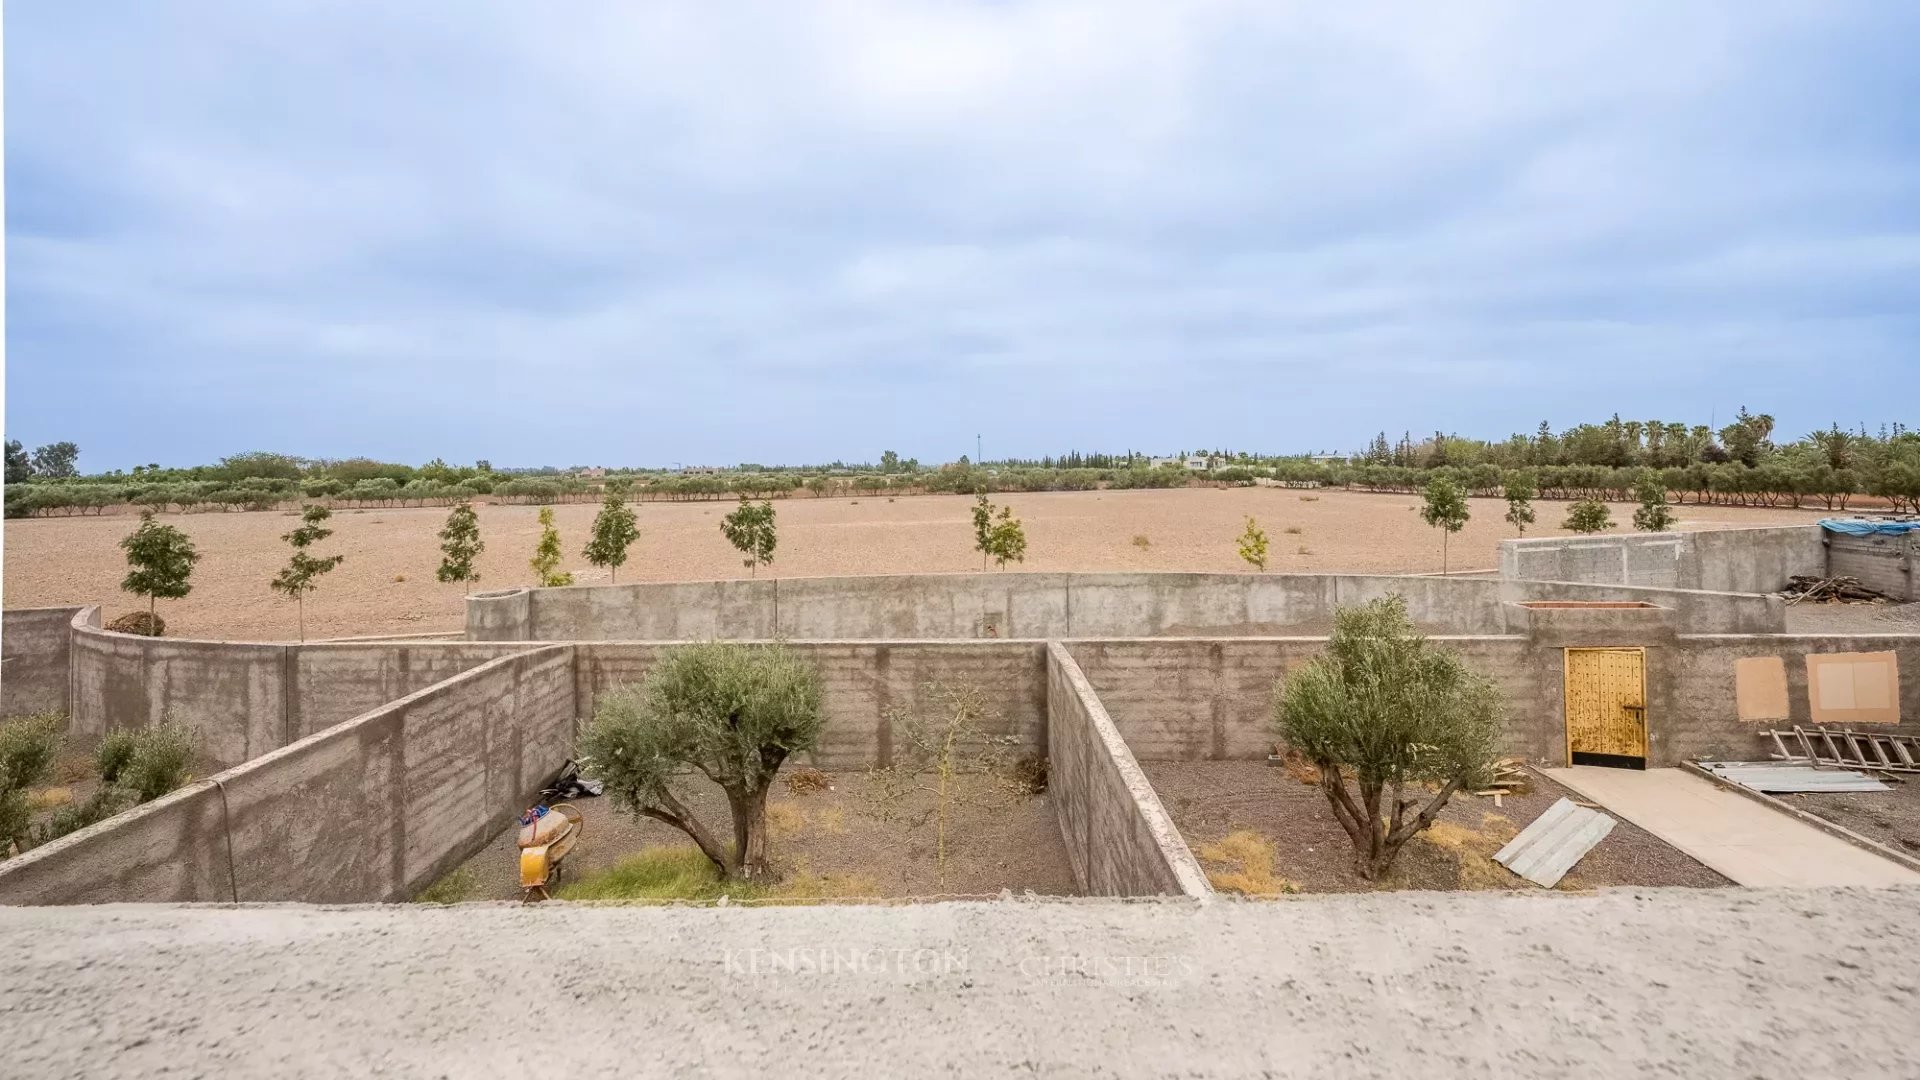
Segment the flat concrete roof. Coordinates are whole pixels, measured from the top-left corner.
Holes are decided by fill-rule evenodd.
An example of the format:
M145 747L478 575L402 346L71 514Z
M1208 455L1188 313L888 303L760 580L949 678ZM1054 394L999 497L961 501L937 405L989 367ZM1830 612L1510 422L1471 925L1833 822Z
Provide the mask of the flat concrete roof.
M1909 1029L1920 1001L1920 887L1883 889L1615 890L1583 895L1402 893L1273 901L1064 901L748 909L516 906L0 908L0 998L10 1068L22 1075L520 1075L903 1076L912 1075L1627 1076L1920 1076L1920 1045L1886 1035Z

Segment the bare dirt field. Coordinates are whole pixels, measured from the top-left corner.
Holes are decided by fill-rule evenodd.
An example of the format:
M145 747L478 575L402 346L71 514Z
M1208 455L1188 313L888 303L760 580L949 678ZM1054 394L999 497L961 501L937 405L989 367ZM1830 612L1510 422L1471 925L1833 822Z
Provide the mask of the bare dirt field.
M824 773L832 787L795 792L778 783L768 798L769 853L782 878L813 878L823 895L857 897L995 896L1005 889L1017 894L1078 895L1049 798L1013 794L981 777L956 777L950 798L944 872L938 859L933 776L918 785L883 788L866 772ZM584 815L583 839L565 863L567 881L604 870L650 846L689 847L692 842L677 829L619 811L608 796L571 801ZM462 867L471 875L467 900L519 899L516 827L510 827ZM676 785L677 793L711 831L730 837L728 808L721 790L702 779Z
M1246 571L1234 544L1249 514L1270 534L1272 572L1437 573L1441 568L1440 535L1420 521L1417 496L1264 488L1181 489L996 495L1023 520L1029 540L1025 571ZM306 602L309 638L459 630L464 623L462 590L434 579L445 508L336 510L333 536L318 549L347 557ZM779 545L772 573L785 577L977 571L968 498L959 495L777 500ZM290 551L281 539L298 517L285 511L164 515L192 537L202 555L189 598L159 604L171 636L257 640L291 639L296 633L294 605L267 588ZM5 523L4 605L13 608L103 602L108 619L141 605L118 588L127 568L117 542L134 527L131 515L13 520ZM641 535L619 577L623 581L701 580L747 576L717 525L732 504L717 501L637 504ZM532 584L529 560L539 536L536 506L482 505L481 589ZM1475 499L1472 522L1451 541L1449 564L1455 571L1495 567L1498 540L1512 536L1500 499ZM1676 506L1682 530L1813 523L1816 511ZM605 583L607 576L580 557L597 504L567 504L554 507L570 569L579 584ZM1543 502L1536 505L1542 525L1559 523L1567 504ZM1627 528L1632 507L1614 506L1614 519ZM1561 530L1542 527L1529 535L1561 535Z
M1538 888L1490 861L1490 856L1562 797L1572 797L1565 789L1535 773L1529 793L1505 796L1498 808L1491 798L1456 794L1430 829L1407 843L1386 881L1371 884L1353 870L1350 844L1317 785L1300 782L1284 769L1253 761L1142 762L1143 769L1183 834L1219 888L1222 874L1249 874L1289 883L1301 892L1359 892L1377 889L1457 890ZM1729 880L1624 820L1555 887L1566 892L1613 886L1726 886ZM1252 833L1271 846L1269 867L1247 867L1245 844L1220 843L1234 833Z

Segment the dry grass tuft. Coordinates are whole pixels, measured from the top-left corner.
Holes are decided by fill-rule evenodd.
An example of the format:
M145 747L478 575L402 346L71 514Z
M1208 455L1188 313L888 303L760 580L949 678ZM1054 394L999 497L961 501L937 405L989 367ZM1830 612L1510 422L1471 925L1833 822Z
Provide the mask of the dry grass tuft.
M808 825L808 815L804 809L789 803L770 803L766 808L766 823L769 836L776 839L789 838L802 830Z
M1520 880L1504 867L1493 861L1492 856L1519 832L1512 821L1504 816L1489 813L1483 815L1480 828L1473 829L1447 821L1438 821L1414 838L1416 842L1422 842L1443 853L1456 864L1458 876L1456 887L1463 890L1487 890L1510 889Z
M1282 769L1291 777L1303 785L1318 786L1321 781L1321 770L1296 749L1289 748L1282 754Z
M1218 841L1201 846L1194 852L1205 866L1210 884L1218 891L1250 896L1274 896L1298 893L1299 886L1276 875L1274 862L1275 850L1273 843L1266 836L1251 830L1234 830Z
M53 786L35 792L30 799L33 808L37 811L51 809L68 805L73 801L74 793L71 787L63 786Z
M1151 540L1146 534L1136 534L1131 538L1131 542L1135 547L1144 551L1149 549L1151 545Z
M1306 502L1318 502L1320 497L1315 495L1299 495L1299 501Z
M812 792L832 790L831 779L821 770L808 766L798 766L786 772L783 779L789 793L793 795L799 795Z
M1288 526L1282 531L1286 534L1291 535L1303 535L1303 529L1299 526Z

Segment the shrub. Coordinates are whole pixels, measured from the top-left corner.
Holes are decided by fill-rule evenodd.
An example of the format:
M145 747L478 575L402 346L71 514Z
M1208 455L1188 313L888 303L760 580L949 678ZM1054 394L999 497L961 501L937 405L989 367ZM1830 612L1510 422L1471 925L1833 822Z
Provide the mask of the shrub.
M134 611L118 617L107 624L106 629L110 631L141 636L159 637L164 635L166 625L164 618L151 611Z
M1566 517L1562 524L1563 528L1579 534L1594 534L1613 527L1609 509L1605 504L1595 500L1581 500L1572 504Z
M30 845L29 834L33 811L27 792L45 780L63 740L65 717L55 712L0 722L0 857L5 857L10 847L24 848Z
M684 831L726 877L756 880L772 876L766 842L766 797L778 771L790 756L816 746L822 724L820 675L784 645L750 645L713 641L668 650L640 684L620 687L606 694L581 740L583 751L619 807ZM689 767L699 770L726 791L733 824L733 845L727 845L705 827L671 789L676 774Z
M1468 668L1455 654L1433 645L1411 625L1404 598L1396 595L1340 610L1325 653L1280 682L1274 703L1277 726L1284 739L1320 770L1322 791L1353 846L1357 873L1371 881L1385 874L1408 839L1430 826L1457 788L1472 789L1491 779L1500 733L1502 703L1492 681Z
M149 802L183 785L188 781L193 758L193 739L184 727L168 722L135 732L131 752L115 772L113 784L130 792L139 803Z

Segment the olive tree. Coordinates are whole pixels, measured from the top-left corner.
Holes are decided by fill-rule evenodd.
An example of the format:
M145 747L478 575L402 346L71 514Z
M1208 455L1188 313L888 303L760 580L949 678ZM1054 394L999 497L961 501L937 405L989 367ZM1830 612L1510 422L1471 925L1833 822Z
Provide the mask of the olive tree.
M320 577L334 569L344 561L344 555L338 554L322 557L311 555L307 549L333 534L324 524L331 516L331 511L324 506L308 505L302 511L302 524L281 538L294 547L289 563L270 583L271 588L296 600L298 615L300 640L304 641L304 596L316 588Z
M793 755L815 748L823 723L820 673L786 646L712 642L674 648L663 654L642 683L619 687L604 695L580 742L585 756L619 807L641 817L659 821L685 832L724 876L750 881L770 877L765 819L767 796L781 766ZM722 789L728 801L734 831L731 846L698 819L676 789L698 773Z
M1570 531L1582 534L1595 534L1613 527L1609 508L1603 503L1589 498L1572 504L1561 526Z
M189 538L176 527L159 523L151 510L142 511L140 523L134 531L120 541L120 547L125 551L129 570L122 583L123 591L149 599L148 627L158 627L155 605L157 598L183 598L191 592L190 575L200 556Z
M595 567L608 567L611 581L617 581L617 569L626 561L628 549L639 537L636 515L619 490L610 490L605 494L602 507L592 523L590 539L583 552L585 558Z
M755 503L743 497L738 507L721 519L720 528L728 541L745 556L744 565L750 570L750 576L757 576L757 566L771 564L777 543L774 507L770 501Z
M1634 493L1640 505L1635 511L1632 518L1635 529L1650 532L1665 532L1673 525L1673 514L1667 503L1667 490L1659 476L1651 470L1643 470L1636 479Z
M444 583L470 583L480 580L475 562L486 546L480 536L476 511L470 501L462 500L453 507L443 528L438 535L442 542L443 561L437 571L438 580Z
M1394 595L1338 610L1325 653L1280 681L1275 698L1276 727L1288 744L1318 767L1322 790L1354 849L1356 872L1375 881L1388 870L1407 841L1432 824L1455 791L1488 783L1497 757L1503 708L1494 682L1467 667L1458 656L1429 642L1410 622L1403 596Z
M1421 512L1423 520L1431 526L1442 530L1443 544L1443 577L1448 571L1448 541L1450 536L1461 531L1470 518L1465 491L1449 476L1440 475L1431 479L1423 490L1424 502Z

